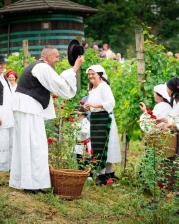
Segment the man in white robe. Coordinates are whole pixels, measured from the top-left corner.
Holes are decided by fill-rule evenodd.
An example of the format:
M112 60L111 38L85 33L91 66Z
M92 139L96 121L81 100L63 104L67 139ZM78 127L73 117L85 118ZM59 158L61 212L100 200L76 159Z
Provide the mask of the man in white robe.
M74 97L77 89L76 84L76 73L83 62L83 57L78 57L73 67L65 71L59 76L53 69L56 62L59 61L59 53L57 49L47 48L42 51L40 60L34 64L27 67L19 82L14 98L14 105L13 107L15 122L14 140L13 144L12 161L9 186L18 189L37 190L51 187L49 170L48 159L48 147L46 133L45 131L44 118L49 119L55 118L55 114L52 97L50 96L50 92L63 98L68 99Z
M0 171L9 171L10 167L11 154L12 148L12 134L14 122L12 108L12 95L10 87L8 82L6 78L3 74L3 71L5 67L5 62L3 56L0 55Z

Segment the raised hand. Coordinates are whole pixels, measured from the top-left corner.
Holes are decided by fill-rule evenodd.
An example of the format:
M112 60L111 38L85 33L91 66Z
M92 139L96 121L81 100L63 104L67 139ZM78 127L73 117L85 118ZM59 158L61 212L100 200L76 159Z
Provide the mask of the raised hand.
M84 56L78 56L78 58L77 58L73 67L73 69L76 73L78 71L81 66L84 62Z

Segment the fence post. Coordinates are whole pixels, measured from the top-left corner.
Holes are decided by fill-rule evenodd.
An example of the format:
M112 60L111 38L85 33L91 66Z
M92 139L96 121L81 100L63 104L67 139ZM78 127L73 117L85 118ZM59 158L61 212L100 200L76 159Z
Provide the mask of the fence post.
M24 59L23 63L24 65L24 69L28 66L29 62L29 55L28 44L28 40L23 40L23 47Z
M144 40L143 29L138 28L138 29L135 30L136 47L137 62L138 74L138 81L142 82L144 78L145 69L144 52Z

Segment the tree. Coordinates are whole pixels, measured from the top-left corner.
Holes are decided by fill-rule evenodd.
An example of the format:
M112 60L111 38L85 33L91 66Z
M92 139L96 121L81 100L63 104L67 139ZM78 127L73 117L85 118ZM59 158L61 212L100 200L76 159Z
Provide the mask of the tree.
M122 53L126 53L126 49L131 45L135 46L134 45L134 31L137 25L146 26L151 28L152 33L158 36L159 42L163 44L170 50L174 51L178 51L178 44L179 40L178 33L179 27L178 18L179 4L178 0L110 0L112 1L104 0L96 0L92 1L86 0L72 0L76 2L94 7L98 9L98 13L92 17L89 18L85 21L87 25L86 30L86 34L94 39L99 40L110 43L116 51L121 51Z

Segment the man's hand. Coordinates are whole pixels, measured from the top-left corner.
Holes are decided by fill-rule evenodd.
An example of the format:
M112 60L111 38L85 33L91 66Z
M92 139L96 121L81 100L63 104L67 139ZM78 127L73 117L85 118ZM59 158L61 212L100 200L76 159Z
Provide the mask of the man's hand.
M78 56L78 58L77 58L73 67L73 69L75 72L76 73L79 69L84 61L84 56Z

